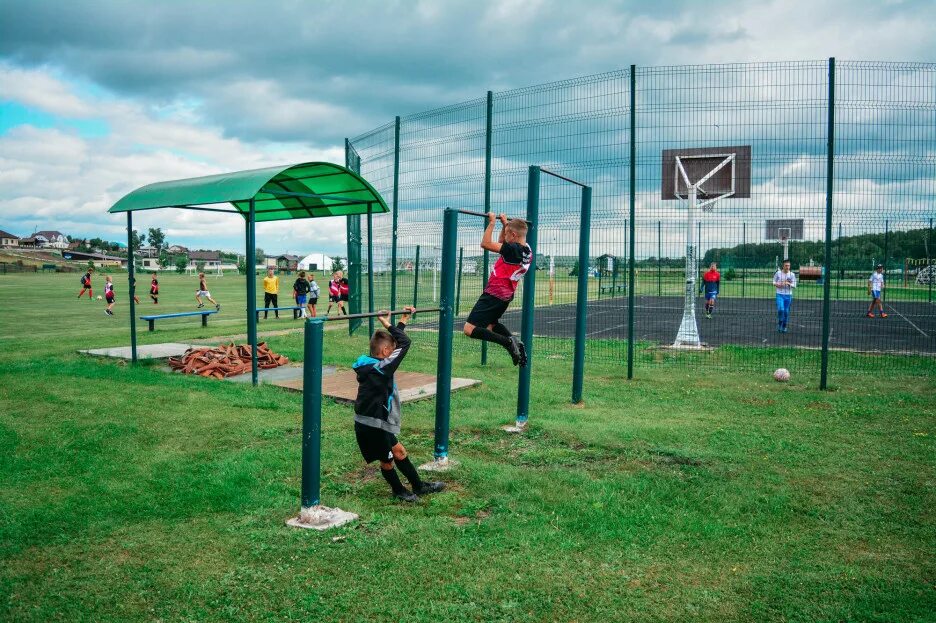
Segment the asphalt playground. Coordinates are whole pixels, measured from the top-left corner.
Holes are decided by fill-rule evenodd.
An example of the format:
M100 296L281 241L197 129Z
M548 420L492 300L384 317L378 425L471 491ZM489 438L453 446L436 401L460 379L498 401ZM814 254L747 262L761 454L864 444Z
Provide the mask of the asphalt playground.
M776 308L773 299L733 298L720 298L712 319L704 318L702 298L696 298L697 323L702 341L710 346L733 345L817 348L821 346L822 300L794 300L787 334L778 333L776 327ZM830 347L857 351L936 354L936 304L921 302L885 303L886 318L866 318L867 300L832 301ZM683 298L676 296L638 296L635 300L635 332L637 340L668 344L673 343L683 312ZM589 339L626 340L628 321L627 297L619 297L588 302L586 333ZM575 304L536 307L534 335L574 338ZM520 312L518 308L505 314L503 322L514 332L520 332Z

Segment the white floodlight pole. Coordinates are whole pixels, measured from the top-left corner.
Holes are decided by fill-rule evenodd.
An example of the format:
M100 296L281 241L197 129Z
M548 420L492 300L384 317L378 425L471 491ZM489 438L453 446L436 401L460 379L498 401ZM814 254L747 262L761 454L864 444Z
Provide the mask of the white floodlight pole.
M694 242L695 218L695 213L697 197L697 185L688 184L687 215L687 236L685 278L684 311L681 323L673 347L697 347L701 346L695 314L695 288L698 258L697 257L697 246Z

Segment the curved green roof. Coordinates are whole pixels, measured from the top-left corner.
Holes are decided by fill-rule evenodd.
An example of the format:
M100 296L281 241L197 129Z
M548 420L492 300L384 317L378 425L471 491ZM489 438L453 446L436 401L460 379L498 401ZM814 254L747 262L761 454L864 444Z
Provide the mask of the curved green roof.
M110 213L126 212L170 207L194 209L213 204L231 203L236 210L221 210L247 215L250 199L254 199L256 222L320 217L389 212L388 206L378 192L361 176L342 166L324 162L305 163L155 183L136 189L122 198L109 209Z

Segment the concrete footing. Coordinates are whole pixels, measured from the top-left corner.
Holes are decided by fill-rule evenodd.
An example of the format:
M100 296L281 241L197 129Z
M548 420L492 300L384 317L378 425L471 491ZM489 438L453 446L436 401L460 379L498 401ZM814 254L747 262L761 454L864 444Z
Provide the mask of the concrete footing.
M287 525L292 527L308 529L313 529L321 531L341 526L358 519L358 515L354 513L348 512L337 508L333 508L317 505L317 506L302 508L299 515L286 521Z
M526 420L522 421L518 420L514 425L510 425L502 426L501 429L505 432L515 434L523 433L525 431L527 424Z
M449 471L458 465L457 461L453 460L446 456L447 457L438 458L419 466L418 470L433 472L438 472Z

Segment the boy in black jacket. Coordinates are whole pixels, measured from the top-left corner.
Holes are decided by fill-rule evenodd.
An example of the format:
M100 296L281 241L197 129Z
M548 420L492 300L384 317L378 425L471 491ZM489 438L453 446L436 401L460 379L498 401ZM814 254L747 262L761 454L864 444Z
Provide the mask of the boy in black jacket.
M359 385L355 406L354 424L356 438L365 463L380 461L381 473L390 486L395 497L403 501L414 502L418 500L417 496L441 491L444 487L443 482L423 482L407 455L406 450L395 436L400 432L401 416L401 403L393 375L407 353L411 342L404 329L414 307L406 307L396 326L391 324L389 311L377 318L387 331L376 331L370 340L370 355L361 355L353 365ZM413 492L407 491L394 468L394 461L412 486Z

